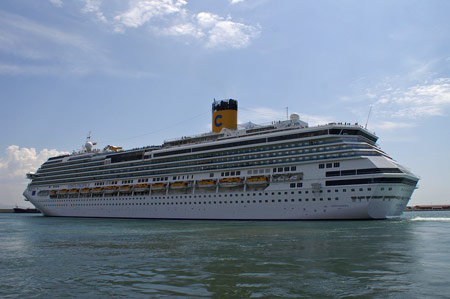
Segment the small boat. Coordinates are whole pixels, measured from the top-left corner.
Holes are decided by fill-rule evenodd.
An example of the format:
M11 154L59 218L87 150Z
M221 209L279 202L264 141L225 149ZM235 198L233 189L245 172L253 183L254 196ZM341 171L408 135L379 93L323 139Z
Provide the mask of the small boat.
M72 193L78 193L79 191L80 190L75 188L73 189L72 189L68 192L70 193L74 194Z
M252 186L267 185L269 180L268 177L264 176L254 176L247 178L247 185Z
M119 187L120 191L124 192L131 191L132 187L133 186L128 185L124 185Z
M232 177L228 178L224 178L219 180L219 183L220 187L228 188L235 187L242 185L242 179L238 177Z
M80 193L84 194L89 193L91 192L91 188L84 188L82 189L81 189Z
M199 188L208 188L215 187L216 185L216 181L212 179L206 179L204 180L198 181L197 184Z
M92 192L96 194L100 193L104 193L103 192L104 189L101 187L96 187L92 189Z
M51 190L49 193L49 195L56 195L57 194L57 190Z
M65 194L70 190L66 189L62 189L58 191L58 194Z
M113 193L117 191L118 187L116 186L106 186L104 189L105 193Z
M179 182L174 182L170 184L170 188L173 189L177 190L181 189L185 189L189 187L188 183L183 181L177 181Z
M166 188L166 183L154 183L156 184L152 184L151 187L152 190L165 190Z
M13 207L14 213L41 213L40 210L33 208L20 208L16 206L14 209Z
M135 185L134 186L134 191L138 192L142 192L150 190L149 189L149 185L147 184L137 184Z

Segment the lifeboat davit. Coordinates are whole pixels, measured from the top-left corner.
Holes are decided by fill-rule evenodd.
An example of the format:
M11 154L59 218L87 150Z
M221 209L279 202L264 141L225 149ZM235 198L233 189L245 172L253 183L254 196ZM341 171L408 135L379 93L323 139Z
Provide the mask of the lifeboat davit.
M80 193L82 194L86 194L91 192L91 188L84 188L82 189L81 189Z
M119 188L121 192L127 192L131 191L132 187L133 186L127 185L122 185L124 186L120 186L120 188Z
M181 181L177 181L179 182L174 182L170 184L170 188L175 190L186 189L190 186L189 185L187 182Z
M156 191L161 190L165 190L166 188L166 183L156 183L151 185L151 189Z
M202 180L197 182L198 187L201 188L208 188L215 187L216 185L216 181L212 179L205 179L207 180Z
M220 179L219 183L220 187L228 188L235 187L239 186L243 184L242 179L238 177L229 177L231 178L226 178Z
M103 188L101 187L96 187L92 189L92 192L96 194L103 193Z
M117 191L118 187L116 186L108 186L104 188L105 193L113 193Z
M269 181L268 177L264 176L254 176L247 178L247 185L250 186L257 186L266 185L270 182Z
M134 191L138 192L142 192L150 190L149 189L149 185L147 184L137 184L135 185L134 186Z

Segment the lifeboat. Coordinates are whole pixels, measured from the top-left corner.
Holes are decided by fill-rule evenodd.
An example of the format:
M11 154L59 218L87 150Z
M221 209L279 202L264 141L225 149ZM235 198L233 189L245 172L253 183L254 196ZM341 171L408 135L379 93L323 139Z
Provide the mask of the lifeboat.
M254 176L247 178L247 185L252 186L254 186L267 185L269 180L268 181L268 177L264 176Z
M72 194L74 193L78 193L79 189L73 188L75 189L72 189L68 192Z
M131 191L132 187L133 186L128 185L124 185L119 187L120 191L124 192Z
M134 186L134 190L137 192L141 192L148 191L149 189L149 185L147 184L137 184L135 185Z
M47 190L42 190L38 192L38 196L47 196L49 193L49 191ZM56 190L55 193L56 195Z
M58 191L58 194L65 194L70 190L66 189L62 189Z
M57 193L57 191L56 190L52 190L48 193L51 195L56 195Z
M166 183L156 183L151 185L152 190L165 190L166 186Z
M85 188L81 189L80 193L84 194L89 193L90 193L91 189L92 188Z
M229 178L224 178L219 180L219 183L220 187L230 188L232 187L236 187L242 185L242 179L238 177L231 177Z
M183 181L178 181L180 182L174 182L170 184L170 188L173 189L177 190L181 189L185 189L189 187L188 183Z
M197 184L199 188L208 188L215 187L216 185L216 181L212 179L206 179L204 180L198 181Z
M96 187L92 189L92 192L96 194L103 193L103 188L101 187Z
M116 186L108 186L104 188L105 193L113 193L117 191L118 187Z

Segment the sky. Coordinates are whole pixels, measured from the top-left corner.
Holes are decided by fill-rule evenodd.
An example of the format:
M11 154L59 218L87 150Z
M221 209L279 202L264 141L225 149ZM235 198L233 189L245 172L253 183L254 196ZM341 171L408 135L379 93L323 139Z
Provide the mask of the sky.
M2 0L0 4L0 200L0 209L26 205L21 195L27 184L25 173L36 170L48 157L80 149L90 131L100 149L109 144L129 148L161 144L167 140L211 131L211 104L214 99L237 99L239 104L238 121L262 124L286 118L286 110L297 113L312 126L332 122L358 122L379 136L378 145L392 157L422 178L409 204L450 204L447 185L450 181L450 140L448 130L450 123L450 0L386 0L372 1L350 0L314 0L292 1L270 0L71 0Z

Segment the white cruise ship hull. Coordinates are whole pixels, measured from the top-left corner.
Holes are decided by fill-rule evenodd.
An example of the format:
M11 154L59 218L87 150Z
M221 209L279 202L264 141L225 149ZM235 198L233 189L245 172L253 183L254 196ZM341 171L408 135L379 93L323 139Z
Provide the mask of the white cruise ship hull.
M32 196L29 191L25 191L24 196L31 202L46 216L69 217L122 218L157 219L242 220L312 220L363 219L383 219L399 216L403 213L415 187L398 184L397 185L369 186L364 186L363 190L376 190L365 192L348 192L353 188L333 188L330 193L318 193L314 197L301 195L297 192L278 195L278 191L272 193L264 190L244 192L200 193L193 194L130 196L108 196L93 198L69 198L61 200L51 200L46 197Z

